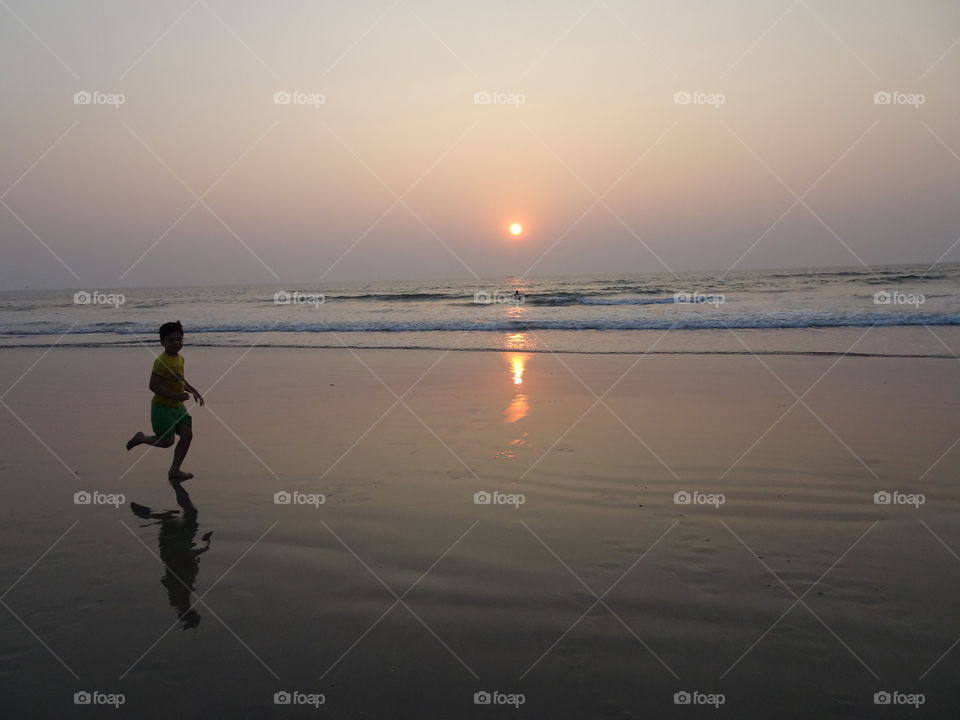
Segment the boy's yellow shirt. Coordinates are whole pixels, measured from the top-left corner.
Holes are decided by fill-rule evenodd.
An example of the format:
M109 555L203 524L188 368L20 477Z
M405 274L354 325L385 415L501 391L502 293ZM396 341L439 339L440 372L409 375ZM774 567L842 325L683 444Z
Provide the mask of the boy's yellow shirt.
M181 393L185 391L184 370L184 360L182 355L171 356L164 352L155 359L152 369L152 373L158 375L162 380L165 387L173 392ZM182 401L169 399L155 394L152 400L152 404L164 405L172 407L178 407L182 406Z

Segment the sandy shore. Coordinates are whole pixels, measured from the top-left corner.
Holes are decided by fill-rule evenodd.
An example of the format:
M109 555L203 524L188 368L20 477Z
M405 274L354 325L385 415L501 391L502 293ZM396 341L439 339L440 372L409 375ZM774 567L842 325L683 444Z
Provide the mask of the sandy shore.
M193 409L195 440L185 466L196 521L143 519L130 511L130 501L159 510L179 507L165 476L171 451L122 448L135 429L148 429L150 353L145 349L4 350L0 356L5 408L1 408L3 513L0 684L9 717L61 717L85 710L74 705L74 692L124 693L118 717L304 717L313 707L274 705L276 691L324 694L322 710L338 717L688 717L697 712L735 718L907 716L913 708L877 708L874 692L924 693L923 717L953 717L960 699L954 679L960 666L958 600L960 596L959 371L957 360L888 358L570 355L368 350L186 349L187 378L207 395L208 407ZM720 710L675 705L675 692L723 694ZM480 691L524 695L520 709L473 704ZM74 504L75 492L123 495L124 505ZM875 504L876 492L898 493L923 495L923 504ZM179 621L191 598L178 576L204 600ZM317 504L276 504L275 492L299 493L293 499ZM677 504L677 492L695 493L708 504ZM476 504L476 493L494 493L508 504Z

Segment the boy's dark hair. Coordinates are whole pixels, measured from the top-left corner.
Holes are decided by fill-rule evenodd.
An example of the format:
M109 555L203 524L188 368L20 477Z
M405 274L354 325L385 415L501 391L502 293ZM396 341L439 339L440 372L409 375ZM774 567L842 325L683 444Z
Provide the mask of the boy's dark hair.
M159 336L162 343L166 336L174 332L178 332L183 333L183 328L179 320L172 322L167 322L160 326L159 331Z

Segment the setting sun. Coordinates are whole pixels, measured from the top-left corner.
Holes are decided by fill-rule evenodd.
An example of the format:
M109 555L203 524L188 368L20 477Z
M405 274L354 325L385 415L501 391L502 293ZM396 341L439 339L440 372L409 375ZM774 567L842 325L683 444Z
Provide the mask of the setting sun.
M518 236L522 234L523 230L523 226L518 223L512 223L509 228L509 231L512 236Z

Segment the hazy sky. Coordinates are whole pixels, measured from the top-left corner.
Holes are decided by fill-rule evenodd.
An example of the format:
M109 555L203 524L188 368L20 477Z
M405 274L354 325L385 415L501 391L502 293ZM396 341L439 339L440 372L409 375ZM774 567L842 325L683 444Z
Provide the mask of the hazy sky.
M0 128L0 235L3 251L0 288L277 283L321 285L326 281L715 269L960 261L960 224L960 4L952 0L596 0L349 0L196 0L5 0L0 7ZM520 240L507 236L511 221L526 226ZM274 102L277 92L300 93L288 104ZM82 92L92 93L89 105L74 102Z

